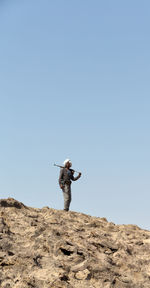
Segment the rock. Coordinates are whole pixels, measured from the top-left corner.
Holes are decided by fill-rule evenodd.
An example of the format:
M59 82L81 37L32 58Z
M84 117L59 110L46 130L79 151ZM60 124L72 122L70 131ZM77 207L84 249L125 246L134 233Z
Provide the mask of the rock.
M150 263L149 259L150 251L150 232L142 229L135 225L116 225L107 221L106 218L98 218L83 214L70 211L67 213L47 207L41 209L28 207L22 203L12 198L0 199L0 287L5 288L27 288L31 287L40 288L62 288L60 287L75 288L145 288L150 287Z
M79 280L85 280L90 278L90 273L88 269L85 269L85 270L77 272L75 275L75 278Z
M16 199L10 198L6 199L1 199L0 202L0 207L13 207L19 209L23 208L27 208L24 204L20 202L15 200Z

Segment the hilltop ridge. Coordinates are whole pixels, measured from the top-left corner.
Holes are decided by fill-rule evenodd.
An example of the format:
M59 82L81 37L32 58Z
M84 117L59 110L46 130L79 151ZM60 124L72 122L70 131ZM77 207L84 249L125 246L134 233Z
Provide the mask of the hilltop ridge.
M150 288L150 231L143 230L135 225L116 225L107 221L107 219L94 217L84 214L70 211L56 210L48 207L38 208L27 207L22 203L12 198L0 199L0 288L26 288L30 287L41 288L59 288L63 287L72 288L76 287L83 288Z

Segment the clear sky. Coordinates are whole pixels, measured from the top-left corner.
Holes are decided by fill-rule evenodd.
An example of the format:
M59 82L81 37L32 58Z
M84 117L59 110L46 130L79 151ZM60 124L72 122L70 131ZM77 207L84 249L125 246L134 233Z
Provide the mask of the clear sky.
M116 0L78 0L74 1L66 0L26 0L22 1L0 0L0 171L0 198L13 197L27 205L34 207L48 206L57 209L63 209L63 197L58 185L59 168L53 167L54 162L61 164L68 157L72 160L74 168L82 172L82 179L72 184L72 197L71 210L86 213L94 216L105 217L110 221L119 224L136 224L143 228L150 229L150 101L150 1L128 0L124 1Z

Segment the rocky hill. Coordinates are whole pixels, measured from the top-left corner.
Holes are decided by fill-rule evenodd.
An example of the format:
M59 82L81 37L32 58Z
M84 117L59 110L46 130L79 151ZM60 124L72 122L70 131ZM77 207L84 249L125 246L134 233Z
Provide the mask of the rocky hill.
M27 207L20 202L10 198L0 200L0 288L26 288L30 287L41 288L54 288L63 287L72 288L76 287L85 288L135 288L150 287L150 232L133 225L117 225L110 223L104 218L98 218L74 212L66 212L45 207L41 209Z

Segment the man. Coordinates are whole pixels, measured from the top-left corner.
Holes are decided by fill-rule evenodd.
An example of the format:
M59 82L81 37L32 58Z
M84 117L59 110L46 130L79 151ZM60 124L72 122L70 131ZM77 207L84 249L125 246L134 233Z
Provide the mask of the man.
M61 190L62 188L64 199L64 210L67 211L69 210L69 208L71 201L71 180L74 181L78 180L81 176L81 173L79 173L77 177L74 177L74 170L70 169L72 165L71 161L68 159L66 159L63 164L64 164L64 168L61 169L59 179L59 183Z

